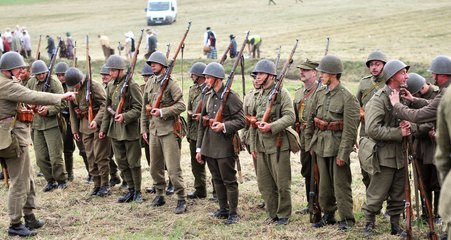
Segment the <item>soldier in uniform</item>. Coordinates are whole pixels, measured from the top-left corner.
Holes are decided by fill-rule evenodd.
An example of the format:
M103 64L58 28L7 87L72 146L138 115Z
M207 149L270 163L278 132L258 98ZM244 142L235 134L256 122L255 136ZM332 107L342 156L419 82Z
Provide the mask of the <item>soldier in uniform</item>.
M321 83L318 79L316 68L319 64L316 62L306 59L298 68L300 71L300 79L303 83L303 86L296 91L294 100L293 102L296 119L295 124L295 128L299 135L301 144L300 159L301 165L302 163L301 174L305 180L305 191L306 195L309 196L312 164L312 159L310 152L306 151L305 140L305 129L307 125L307 120L311 113L311 109L310 107L313 96L316 91L321 85ZM308 206L303 209L297 211L294 213L307 214L310 212ZM310 199L307 197L307 202Z
M46 105L36 106L35 108L37 112L34 114L32 126L34 136L33 140L36 159L37 163L47 182L47 184L42 191L49 192L56 188L61 189L66 189L67 174L65 170L63 156L62 157L63 143L58 121L59 114L64 104L64 103L57 105ZM38 60L32 63L32 73L35 77L30 79L27 84L27 87L32 90L39 91L44 91L45 84L48 84L47 92L60 94L64 93L61 83L57 80L50 78L48 83L45 82L47 75L50 74L47 65L42 60Z
M166 183L164 175L165 164L168 169L168 174L174 185L174 191L178 199L175 213L180 214L186 212L186 197L185 190L180 163L181 153L181 138L175 131L174 126L179 119L180 115L186 108L183 99L183 92L177 83L171 78L165 79L167 68L167 60L162 52L157 51L152 53L147 62L151 67L154 74L147 82L144 90L143 103L145 106L141 112L141 133L144 139L148 141L152 158L151 163L151 174L156 190L156 196L152 202L152 206L161 206L165 204L165 200L163 194ZM162 96L159 108L152 108L160 93ZM161 92L160 83L164 80L168 81L166 88Z
M386 86L382 89L378 91L365 107L365 130L367 134L367 140L374 142L372 149L376 147L377 158L373 164L375 169L371 176L369 185L366 194L366 201L362 207L366 219L366 223L364 231L366 236L372 235L375 228L375 217L382 207L383 202L387 199L387 209L386 214L390 216L391 230L391 235L401 235L403 231L399 225L400 215L404 209L405 159L402 144L403 137L410 136L410 123L406 121L401 121L392 114L392 109L390 102L389 95L393 92L399 91L401 87L405 85L408 78L407 72L409 68L406 64L398 60L391 60L386 63L383 72L384 77L386 80Z
M189 91L189 95L187 111L187 139L190 145L191 166L194 179L194 185L195 191L187 194L187 197L191 199L200 198L206 198L207 194L206 185L206 175L205 164L201 164L197 162L196 157L196 146L199 121L200 114L202 109L204 92L202 91L205 87L205 78L202 72L206 69L206 64L201 62L197 62L192 65L190 71L192 80L194 84L190 87Z
M26 66L25 62L18 52L9 52L2 55L0 62L0 87L1 91L0 98L0 124L2 131L6 135L1 138L0 143L3 149L0 152L0 159L6 163L10 179L10 184L7 205L10 222L8 233L11 236L19 236L23 237L36 235L36 232L31 230L41 228L45 223L35 217L33 211L36 207L35 202L36 196L32 165L30 161L28 147L31 143L30 135L30 131L27 123L20 122L15 118L17 106L19 102L30 104L45 105L59 105L63 99L69 100L73 100L75 95L69 92L64 94L55 94L32 91L21 85L17 79ZM16 144L13 148L12 138L14 136ZM12 152L5 152L10 148L12 148ZM25 221L25 226L22 222L22 216ZM11 138L5 137L9 135Z
M275 84L276 71L274 62L264 59L256 63L253 72L256 77L256 82L262 87L253 93L255 103L253 111L256 115L257 122L250 129L251 154L257 159L257 179L259 189L265 201L268 218L265 222L270 223L275 223L279 225L287 225L292 212L291 193L291 172L290 155L288 139L284 130L288 127L293 125L295 120L294 112L291 98L289 92L284 88L280 90L268 120L262 119L268 107L270 95Z
M139 117L142 106L142 95L139 89L139 85L130 79L129 80L125 95L125 101L121 113L115 112L121 100L124 82L127 76L124 71L125 67L124 59L117 55L111 55L106 62L106 66L109 70L112 80L108 85L106 91L106 101L105 105L107 112L103 116L102 124L100 128L99 138L103 139L107 136L111 138L114 153L118 166L122 173L124 178L128 185L128 192L117 200L121 203L133 201L138 202L142 202L141 185L142 178L141 167L141 149L139 139Z
M213 62L207 65L203 73L206 78L206 84L207 88L211 89L205 96L201 114L201 120L199 123L197 139L196 160L202 164L207 163L214 182L214 187L216 191L220 208L213 215L218 218L228 218L224 223L228 225L237 223L239 219L237 211L238 201L238 185L235 168L236 164L236 155L233 144L233 138L237 131L245 126L245 122L242 103L237 94L231 90L225 103L222 103L222 94L225 88L222 81L224 78L224 70L223 65ZM218 110L222 104L224 104L222 116L223 116L222 122L218 122L214 121Z
M71 89L77 90L78 94L75 100L71 103L69 108L71 125L73 134L76 141L82 141L86 148L88 158L89 170L90 175L93 177L94 187L91 194L103 197L110 194L109 181L109 161L108 157L110 153L111 145L111 140L107 137L99 140L99 131L98 126L101 126L105 108L105 92L100 82L93 81L88 81L89 75L83 76L80 70L73 68L69 68L65 74L66 85ZM89 123L88 114L90 105L94 114L93 120ZM91 102L86 101L88 92L90 94ZM79 137L81 132L82 139Z
M385 64L387 60L385 54L379 51L375 51L369 54L366 65L370 72L372 74L362 78L360 81L356 96L359 102L360 106L360 130L359 137L366 137L365 129L364 114L364 107L376 92L381 89L385 86L385 81L382 77L382 71ZM370 176L361 166L362 180L366 188L368 188L370 180ZM364 163L363 159L359 159L361 165Z
M307 123L307 127L305 133L306 150L310 150L312 154L316 154L320 178L319 189L319 203L322 211L324 211L324 216L318 223L314 223L312 227L322 227L328 224L335 224L335 219L334 214L337 209L340 217L339 226L339 230L346 231L354 225L352 190L351 188L352 176L350 166L350 154L355 143L359 121L359 108L357 99L342 85L340 80L343 67L341 60L337 57L332 55L326 55L321 61L317 69L320 73L320 77L324 85L315 94L311 105L312 113Z

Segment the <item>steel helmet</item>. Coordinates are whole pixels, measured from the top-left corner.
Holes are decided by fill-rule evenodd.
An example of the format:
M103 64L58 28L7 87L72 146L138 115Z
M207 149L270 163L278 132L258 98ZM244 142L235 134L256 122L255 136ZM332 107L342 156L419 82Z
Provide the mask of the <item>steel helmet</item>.
M425 78L420 75L416 73L409 73L408 75L409 77L407 81L407 88L408 90L412 95L418 93L423 86L426 82Z
M34 75L40 74L42 73L46 73L48 72L48 68L46 64L43 60L37 60L33 62L31 67L32 71L31 74Z
M318 67L315 69L318 70L318 71L330 74L341 74L343 71L343 66L342 62L337 56L331 55L325 55L321 60Z
M23 57L18 53L13 51L9 51L1 56L0 61L0 70L10 70L23 67L26 67L27 65L24 61Z
M399 60L389 60L385 65L382 73L383 75L383 79L387 80L387 81L392 77L399 71L405 68L408 71L410 67L403 62Z
M144 63L144 67L143 67L141 75L144 76L149 76L154 75L154 74L150 66L151 65L145 64Z
M64 74L69 67L69 65L67 63L63 62L59 62L59 63L55 65L55 74Z
M72 87L81 82L83 78L83 74L82 73L79 69L72 67L70 67L65 73L65 80L66 84L68 87Z
M440 74L451 75L451 60L449 57L442 55L441 55L434 58L428 71L436 74Z
M197 62L193 64L190 70L190 73L195 75L198 76L203 76L203 73L207 65L204 63L201 62Z
M216 78L224 79L225 73L224 74L224 69L222 65L216 62L213 62L208 64L203 72L203 75L207 75L212 76Z
M385 54L379 51L375 51L371 53L370 53L366 62L366 65L369 69L370 62L374 60L380 61L384 63L384 65L387 61Z
M259 73L266 73L272 75L277 75L276 72L276 68L274 62L271 61L266 59L261 59L263 60L258 61L253 70L252 73L256 74Z
M167 67L167 59L165 55L161 52L160 51L156 51L152 53L146 62L149 66L152 62L157 63L163 65L165 67Z
M125 69L125 64L123 58L118 55L112 55L107 59L106 63L106 67L109 69Z
M107 64L103 64L101 68L100 73L102 75L109 75L109 68L105 65Z

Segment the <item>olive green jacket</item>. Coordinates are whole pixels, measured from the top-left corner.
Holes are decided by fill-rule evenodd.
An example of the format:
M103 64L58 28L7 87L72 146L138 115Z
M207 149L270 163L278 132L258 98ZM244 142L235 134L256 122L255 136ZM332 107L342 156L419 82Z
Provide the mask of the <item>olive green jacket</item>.
M295 120L295 116L293 108L293 102L287 89L282 88L277 97L276 104L273 105L269 119L267 122L271 124L271 132L263 133L257 129L250 127L250 136L249 136L251 151L262 152L269 154L277 153L278 149L276 145L276 139L279 133L282 140L282 144L279 150L282 151L286 151L290 149L288 138L285 129L293 125ZM267 89L262 88L255 91L253 95L255 104L252 112L256 112L257 121L261 121L269 104L269 96L274 84Z
M244 98L243 105L243 111L245 116L254 116L257 114L253 111L255 111L255 108L254 93L258 90L254 88L255 89L250 90ZM249 136L250 134L250 128L251 128L250 124L246 121L246 124L242 131L241 136L241 140L244 144L249 146L250 144Z
M121 91L125 78L125 76L120 79L116 79L108 84L106 91L106 100L102 123L100 131L106 133L109 137L119 141L127 140L132 141L140 138L139 125L139 119L142 106L142 95L138 84L131 80L126 94L125 103L122 112L124 119L124 123L118 123L114 120L114 116L108 112L108 107L111 107L115 112L121 99Z
M33 91L21 85L20 81L16 79L10 79L6 77L0 73L0 119L6 119L10 117L14 117L16 114L16 109L19 102L28 104L43 105L61 105L61 97L55 94ZM14 125L13 132L17 136L20 146L27 146L31 144L30 130L27 124L17 121L16 121ZM6 125L11 123L5 122Z
M331 157L336 156L336 158L345 161L348 165L350 162L350 154L356 141L357 131L359 123L359 105L357 100L340 82L333 90L329 91L327 86L323 86L315 93L312 104L312 112L307 123L307 127L305 130L306 150L312 150L321 157ZM323 131L314 127L313 117L317 117L328 122L343 121L343 131L338 131L327 130Z
M70 119L71 123L71 128L73 133L77 133L90 134L98 131L100 129L90 129L88 120L87 116L89 105L86 99L86 89L87 85L85 80L81 85L75 100L69 104ZM92 104L93 109L95 116L93 120L97 123L98 128L102 125L102 121L105 113L105 109L106 94L103 86L100 82L96 81L92 81L92 89L91 94L93 103ZM85 114L85 117L79 118L74 109L78 107L80 111Z
M163 79L164 75L160 75L158 76L152 75L147 82L144 90L143 99L143 107L141 111L141 134L148 132L153 135L158 136L164 136L174 132L174 123L176 119L186 108L183 98L183 93L180 87L173 79L169 79L168 84L163 94L159 107L163 115L162 117L147 116L145 106L148 104L153 105L157 98L160 92L160 84Z
M359 83L358 89L356 95L357 100L358 100L361 107L364 107L376 92L381 89L385 86L385 80L382 79L382 74L380 74L377 78L372 75L367 76L362 78ZM365 129L365 123L361 121L360 134L359 132L360 137L362 137L366 136Z
M315 93L322 85L317 81L308 88L305 88L305 85L300 88L295 92L295 96L293 102L294 110L296 118L296 122L298 122L302 125L307 123L308 119L311 114L311 108L313 97ZM301 127L299 136L300 140L301 148L304 149L306 148L305 143L305 131ZM295 126L292 127L295 129Z
M48 106L48 112L46 116L41 116L38 114L34 114L32 126L33 130L44 130L56 127L58 127L58 120L57 118L59 113L63 108L64 101L59 104ZM58 80L51 78L49 82L50 82L50 86L48 92L53 93L63 94L64 92L63 88L61 84ZM46 81L40 81L35 78L32 78L28 81L27 86L28 88L35 91L41 91Z
M204 85L199 85L195 84L190 87L189 91L189 95L187 113L187 138L191 140L196 141L197 139L197 135L199 122L194 120L193 121L192 114L195 112L198 105L202 98L202 90Z

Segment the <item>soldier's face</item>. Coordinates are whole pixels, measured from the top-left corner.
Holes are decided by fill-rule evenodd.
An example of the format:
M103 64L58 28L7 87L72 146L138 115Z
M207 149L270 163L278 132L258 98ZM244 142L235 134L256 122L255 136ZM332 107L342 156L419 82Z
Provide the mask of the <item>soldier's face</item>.
M396 73L392 78L392 80L398 88L402 86L406 86L406 85L408 78L407 69L404 68Z
M112 77L108 74L101 74L102 82L105 84L107 84L111 81Z
M212 76L208 75L205 76L206 80L206 85L208 89L212 89L210 88L214 87L215 82L216 78Z
M445 86L446 86L447 82L449 81L448 79L448 75L440 74L438 74L432 73L432 76L435 81L436 85L440 87L441 88Z
M316 70L313 70L303 69L301 67L300 72L300 80L305 83L311 81L309 80L315 79L316 81L316 74L317 76Z
M46 77L47 73L39 73L41 74L37 74L35 75L37 80L42 81L44 81Z
M61 83L65 83L65 81L64 74L56 74L57 77Z
M370 62L369 67L371 74L376 77L380 75L382 72L384 65L384 63L382 61L374 60Z
M323 84L329 85L331 83L332 79L332 78L331 74L326 73L322 72L320 74L320 78Z
M272 81L269 80L273 79L270 75L266 73L258 72L255 77L255 84L262 87L266 88L272 84Z
M159 75L163 68L163 66L161 64L152 62L150 66L151 66L151 69L154 74Z
M12 75L16 78L19 79L21 79L20 76L25 73L23 72L27 70L26 69L22 67L20 68L16 68L11 70Z
M111 69L109 70L109 74L111 78L111 79L115 79L119 77L120 70L118 69Z

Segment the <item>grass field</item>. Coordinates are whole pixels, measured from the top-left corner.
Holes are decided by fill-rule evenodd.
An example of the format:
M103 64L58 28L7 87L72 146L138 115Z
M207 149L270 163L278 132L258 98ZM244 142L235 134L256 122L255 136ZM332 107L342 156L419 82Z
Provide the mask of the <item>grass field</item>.
M230 0L220 1L182 0L178 2L179 11L177 22L171 25L151 26L158 31L159 49L165 52L167 44L171 44L173 53L185 30L189 20L193 23L185 44L183 65L179 55L173 76L181 83L186 97L190 84L188 73L189 67L196 61L208 62L202 54L202 39L205 27L211 26L218 36L218 55L221 56L228 44L228 36L232 33L236 35L238 44L242 43L246 31L263 36L262 57L272 59L276 57L277 49L282 46L281 66L287 57L296 39L300 40L293 65L284 84L292 94L299 85L295 66L306 58L318 60L324 55L325 40L328 35L331 39L329 53L339 55L345 63L344 83L352 92L356 91L359 79L368 73L364 63L368 54L375 49L381 49L390 59L398 58L412 65L411 70L430 78L426 70L432 58L439 54L450 55L451 49L450 43L451 31L448 24L451 20L451 2L444 0L422 1L417 0L377 1L344 0L340 1L322 0L304 0L302 4L292 0L275 0L278 5L270 6L263 0L235 1ZM41 193L45 182L41 177L36 179L38 192L39 208L36 213L48 222L35 239L361 239L365 219L360 209L365 199L365 191L361 180L359 164L353 152L352 159L354 209L357 222L356 227L348 233L339 232L335 226L316 229L310 227L308 216L293 214L290 224L282 227L264 225L265 213L255 207L260 200L251 158L245 151L241 155L245 181L240 187L239 213L241 217L240 223L233 226L226 226L208 215L217 208L215 203L204 200L189 201L188 213L178 216L172 213L176 203L175 197L168 197L166 206L155 208L149 206L154 195L144 194L144 204L118 204L115 199L124 193L117 187L113 188L113 195L106 198L88 197L92 186L82 182L86 175L81 159L77 156L75 181L64 192ZM98 71L104 60L96 35L101 34L108 35L113 46L124 42L124 32L133 31L137 36L140 29L147 29L144 10L147 0L57 0L0 0L0 30L17 25L26 26L32 38L34 56L39 35L63 36L70 31L77 42L80 68L84 69L85 49L84 36L89 35L91 40L90 48L94 69L94 78L99 79ZM293 211L306 205L303 180L300 174L299 155L292 155L292 189ZM185 140L182 147L182 168L187 192L193 191L193 178L191 172L188 145ZM7 189L0 184L1 205L0 229L7 229L9 223L6 206ZM382 217L378 217L376 239L393 239L389 234L389 222ZM245 59L246 90L250 89L249 73L255 64L255 60ZM143 187L152 184L147 165L143 159ZM414 229L415 238L424 239L427 231L426 225ZM142 84L139 74L144 63L141 53L134 80ZM237 75L232 88L242 94L241 76ZM233 63L228 59L225 66L228 73ZM7 238L6 231L0 230L0 239ZM41 49L41 56L45 55L45 37Z

